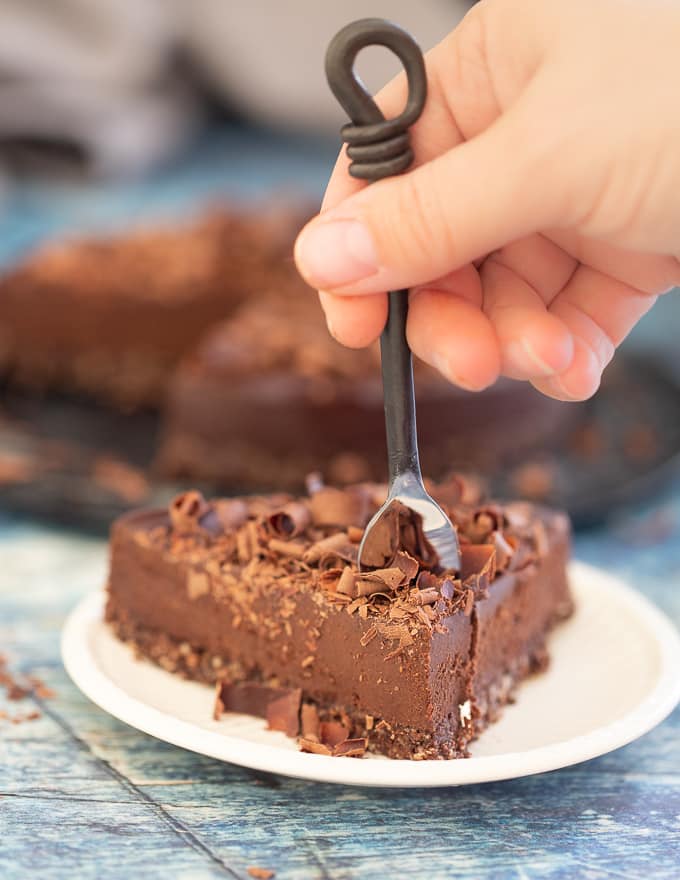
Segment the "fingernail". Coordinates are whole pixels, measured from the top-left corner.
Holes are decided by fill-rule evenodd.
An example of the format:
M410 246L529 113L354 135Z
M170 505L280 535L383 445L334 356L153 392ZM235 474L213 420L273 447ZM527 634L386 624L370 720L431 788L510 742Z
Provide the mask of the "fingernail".
M437 352L431 352L431 358L430 356L431 365L447 378L449 378L449 370L448 359L439 353Z
M334 324L332 320L326 312L325 314L325 319L328 331L331 337L337 340L337 335L336 330Z
M329 314L330 310L327 306L330 295L323 291L319 291L319 302L324 315L328 331L332 337L336 338L336 335L332 320Z
M575 338L575 345L577 349L578 359L575 369L568 370L565 374L555 377L552 381L559 392L570 399L579 401L590 398L598 389L601 381L602 367L600 361L591 348L578 338ZM576 382L576 388L571 388L572 382Z
M330 222L316 222L304 229L296 242L295 257L301 273L308 282L316 287L333 288L361 280L378 272L378 263L374 244L369 231L364 225L355 220L337 220Z
M520 340L520 345L529 361L546 376L554 375L556 371L540 357L534 348L531 342L527 338L523 337Z
M464 390L474 390L465 380L453 373L450 364L449 358L439 352L432 352L430 357L431 365L435 367L446 379Z
M511 361L514 367L523 373L529 373L547 377L554 376L556 371L539 356L529 339L522 337L518 340L514 340L506 344L505 350L507 359Z

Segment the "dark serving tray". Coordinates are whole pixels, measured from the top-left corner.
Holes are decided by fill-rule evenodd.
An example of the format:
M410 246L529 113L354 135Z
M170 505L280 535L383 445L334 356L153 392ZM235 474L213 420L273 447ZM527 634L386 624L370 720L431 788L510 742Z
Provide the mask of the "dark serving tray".
M105 532L114 518L132 507L163 505L186 485L166 482L154 475L151 467L159 429L159 415L151 411L125 415L88 401L57 394L36 395L5 388L0 390L0 505L9 510L99 533ZM601 389L592 400L577 405L577 418L560 440L522 455L521 460L499 462L494 470L484 475L494 495L503 497L522 496L568 509L577 527L597 524L615 511L654 492L680 467L680 389L666 371L650 362L621 357L608 369ZM235 492L235 487L202 486L206 494Z

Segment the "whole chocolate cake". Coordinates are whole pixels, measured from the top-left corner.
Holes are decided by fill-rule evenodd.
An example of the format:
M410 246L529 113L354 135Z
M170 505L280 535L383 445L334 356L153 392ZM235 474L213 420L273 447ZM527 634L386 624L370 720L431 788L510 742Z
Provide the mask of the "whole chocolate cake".
M225 711L243 711L267 717L270 727L300 738L301 749L325 754L360 755L368 750L399 758L452 758L466 755L468 743L494 719L524 677L547 666L546 635L572 608L566 574L570 532L566 516L518 502L503 506L482 501L476 487L456 477L445 484L429 487L458 528L462 554L461 571L440 571L425 548L417 514L403 507L394 509L390 529L385 531L384 567L369 571L357 571L357 549L368 519L384 498L384 486L361 484L341 489L312 484L310 497L296 499L286 495L207 501L196 491L177 497L168 510L140 511L126 515L113 525L106 617L120 638L167 670L217 686L216 717Z

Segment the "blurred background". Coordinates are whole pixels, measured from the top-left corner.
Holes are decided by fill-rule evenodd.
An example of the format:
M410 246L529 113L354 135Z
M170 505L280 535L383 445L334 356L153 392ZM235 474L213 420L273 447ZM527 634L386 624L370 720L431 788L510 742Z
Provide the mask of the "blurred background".
M220 492L302 488L306 472L318 469L335 481L383 477L382 411L377 352L349 353L327 340L315 299L294 274L290 250L296 231L317 206L339 145L338 129L345 119L328 91L323 72L324 49L337 30L352 19L370 15L389 17L411 31L425 50L455 26L470 5L462 0L323 3L263 0L243 4L212 0L0 0L0 505L5 509L104 531L112 517L132 505L162 503L187 482ZM416 373L424 471L437 478L453 467L481 473L495 491L568 506L579 524L590 525L631 502L661 492L675 473L680 440L677 335L680 305L669 295L643 321L625 345L595 399L583 405L556 404L511 381L478 396L457 392L424 368ZM358 68L372 90L379 88L398 68L393 58L379 50L362 53Z

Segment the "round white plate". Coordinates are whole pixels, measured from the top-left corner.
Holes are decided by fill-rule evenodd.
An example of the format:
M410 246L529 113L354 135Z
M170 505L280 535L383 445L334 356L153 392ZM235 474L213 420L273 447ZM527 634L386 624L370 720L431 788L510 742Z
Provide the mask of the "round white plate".
M325 782L381 786L447 786L513 778L563 767L601 755L636 739L664 719L680 699L680 636L666 617L646 599L614 577L580 563L573 563L569 572L577 609L573 617L555 630L548 643L552 661L547 673L529 679L519 689L517 702L471 746L471 759L440 761L337 758L301 753L293 740L280 733L266 731L264 720L233 714L218 722L212 721L213 689L172 675L146 661L134 660L131 649L119 642L102 621L104 597L101 592L86 597L67 619L62 638L62 657L71 679L93 702L125 723L167 742L225 761L263 771Z

